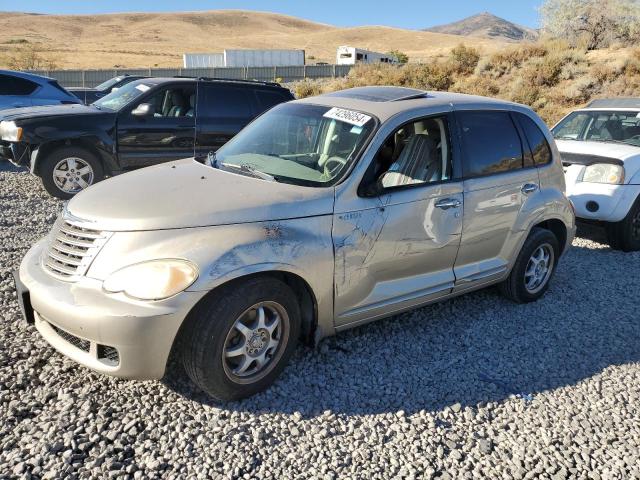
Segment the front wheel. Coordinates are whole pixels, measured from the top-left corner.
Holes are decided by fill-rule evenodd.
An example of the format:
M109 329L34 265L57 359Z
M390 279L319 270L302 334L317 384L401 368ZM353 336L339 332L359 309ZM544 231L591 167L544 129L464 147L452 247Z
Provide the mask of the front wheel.
M104 178L104 174L102 166L95 155L84 149L72 146L59 149L52 152L44 159L39 171L44 188L53 196L64 200L72 198L77 193Z
M518 303L526 303L534 301L543 296L547 289L556 267L559 253L559 246L558 241L554 234L548 230L536 227L531 231L520 252L509 276L499 287L504 296Z
M182 356L185 370L193 382L218 401L227 401L245 398L265 389L272 384L284 368L295 348L300 332L300 312L295 294L286 284L274 278L255 278L214 293L197 305L188 317L182 345Z
M640 250L640 196L635 202L625 218L618 222L607 224L606 229L608 241L612 249L621 250L627 252L636 251Z

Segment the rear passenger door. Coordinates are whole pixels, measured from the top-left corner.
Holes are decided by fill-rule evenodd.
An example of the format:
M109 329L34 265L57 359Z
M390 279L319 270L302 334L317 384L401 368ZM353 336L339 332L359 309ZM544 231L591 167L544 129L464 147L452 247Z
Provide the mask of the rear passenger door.
M538 173L515 116L510 111L498 110L468 110L456 112L459 139L462 147L464 181L463 185L464 207L461 243L454 269L456 280L454 291L462 291L493 281L504 275L528 227L525 220L539 190L539 180Z
M197 108L196 155L206 155L210 150L214 152L228 141L253 119L255 115L255 110L252 90L248 87L203 82L199 86L199 91Z

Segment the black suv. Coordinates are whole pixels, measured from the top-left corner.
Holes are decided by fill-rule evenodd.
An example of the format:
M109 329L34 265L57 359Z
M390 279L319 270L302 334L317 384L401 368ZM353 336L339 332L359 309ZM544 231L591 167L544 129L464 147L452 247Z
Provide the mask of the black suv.
M0 112L0 158L6 158L16 165L29 165L32 173L41 177L43 185L50 194L59 198L68 199L86 187L105 178L128 170L183 158L203 156L215 151L237 133L255 117L274 105L294 99L292 93L277 83L204 78L150 78L133 81L89 105L72 105L24 108Z
M66 89L80 99L84 103L88 105L105 96L113 91L118 89L131 82L140 79L146 78L145 76L125 74L111 78L93 88L76 87L68 88Z

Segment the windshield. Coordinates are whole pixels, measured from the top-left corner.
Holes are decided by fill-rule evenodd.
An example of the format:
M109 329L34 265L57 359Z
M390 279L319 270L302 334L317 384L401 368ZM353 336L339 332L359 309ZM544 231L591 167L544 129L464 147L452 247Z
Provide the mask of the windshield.
M617 143L623 143L640 147L640 112L620 111L581 111L572 113L559 123L552 131L555 139L560 140L571 140L594 141Z
M109 79L95 87L96 90L106 90L111 88L112 87L122 79L122 77L115 77L110 79Z
M327 186L338 180L356 158L373 131L376 123L372 116L351 110L306 104L289 103L280 105L270 110L241 131L238 135L216 152L213 166L272 180L301 185L318 186Z
M140 81L134 81L120 88L97 100L92 104L102 109L117 111L122 108L148 91L153 86Z

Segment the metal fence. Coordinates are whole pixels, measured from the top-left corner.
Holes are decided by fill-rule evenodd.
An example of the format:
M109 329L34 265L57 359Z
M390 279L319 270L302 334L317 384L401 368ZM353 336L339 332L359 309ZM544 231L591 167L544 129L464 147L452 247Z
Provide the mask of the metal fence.
M59 70L37 71L31 72L57 79L60 84L66 87L94 87L106 80L116 76L126 74L159 77L186 76L271 81L286 83L307 79L316 79L342 77L346 76L351 69L352 65L308 65L304 66L247 67L185 68L161 68L127 69L79 70Z

